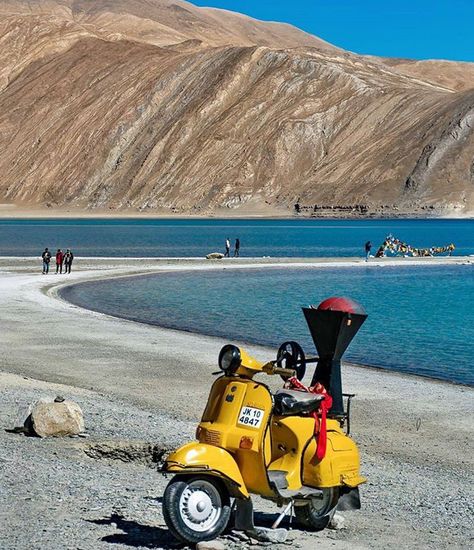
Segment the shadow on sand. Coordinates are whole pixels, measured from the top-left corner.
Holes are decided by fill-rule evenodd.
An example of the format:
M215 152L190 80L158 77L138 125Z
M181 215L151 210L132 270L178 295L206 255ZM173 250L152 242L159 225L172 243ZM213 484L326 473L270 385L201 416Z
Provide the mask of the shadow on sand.
M121 515L114 513L110 517L94 520L85 520L96 525L110 525L115 524L119 530L124 532L104 536L101 540L113 544L120 544L133 547L160 548L167 549L177 549L185 547L182 543L177 542L168 530L164 528L144 525L132 520L127 520Z
M171 534L166 528L144 525L132 520L127 520L119 514L115 513L109 517L93 520L85 520L96 525L110 525L114 524L124 533L117 533L105 536L100 540L113 544L120 544L132 547L161 548L166 550L187 548L187 546L175 540ZM273 514L258 512L255 515L255 524L264 527L270 527L279 514ZM286 517L281 526L288 528L290 523ZM227 531L227 536L233 539L231 531ZM292 525L293 529L298 530L297 526Z

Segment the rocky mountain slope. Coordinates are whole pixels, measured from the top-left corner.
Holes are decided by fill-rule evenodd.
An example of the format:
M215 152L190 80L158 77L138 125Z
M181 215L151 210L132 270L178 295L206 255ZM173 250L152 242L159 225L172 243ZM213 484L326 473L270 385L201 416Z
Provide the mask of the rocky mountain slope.
M345 52L288 25L259 22L234 13L197 7L178 0L0 0L0 202L31 206L66 207L195 213L208 213L223 208L264 208L291 212L298 202L303 212L422 213L469 213L474 211L474 84L472 64L420 63L364 57Z

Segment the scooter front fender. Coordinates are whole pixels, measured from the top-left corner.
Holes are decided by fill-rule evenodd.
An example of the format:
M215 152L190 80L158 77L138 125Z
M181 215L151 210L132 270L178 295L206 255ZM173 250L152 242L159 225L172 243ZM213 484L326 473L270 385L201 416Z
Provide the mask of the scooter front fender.
M237 498L249 498L249 494L236 461L230 453L224 449L207 444L196 442L192 442L183 446L168 456L163 467L163 471L173 473L187 475L198 473L203 473L221 478L228 488L231 495Z

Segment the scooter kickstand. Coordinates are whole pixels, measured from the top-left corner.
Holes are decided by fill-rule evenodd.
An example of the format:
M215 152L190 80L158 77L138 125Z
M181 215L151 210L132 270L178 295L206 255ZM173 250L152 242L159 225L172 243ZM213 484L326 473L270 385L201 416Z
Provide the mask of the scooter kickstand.
M271 528L273 529L277 529L280 524L287 514L292 512L293 505L293 501L292 499L281 513L273 524ZM290 516L290 523L291 521L291 517L293 516Z

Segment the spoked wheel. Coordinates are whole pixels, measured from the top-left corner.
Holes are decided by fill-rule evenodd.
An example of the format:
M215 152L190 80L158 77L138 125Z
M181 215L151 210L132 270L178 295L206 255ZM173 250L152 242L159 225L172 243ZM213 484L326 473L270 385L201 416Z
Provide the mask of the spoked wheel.
M308 501L308 503L302 506L295 506L295 515L298 522L305 527L314 530L322 530L326 528L335 512L339 497L339 489L337 488L331 488L323 489L323 495L321 499L314 498Z
M210 477L188 477L176 476L170 482L165 491L163 499L163 513L166 524L174 537L183 542L190 543L196 543L213 539L219 536L225 529L229 521L231 509L229 496L224 484L217 479Z

